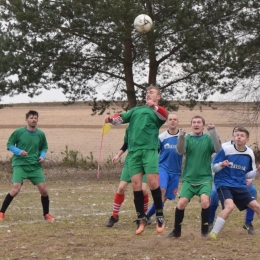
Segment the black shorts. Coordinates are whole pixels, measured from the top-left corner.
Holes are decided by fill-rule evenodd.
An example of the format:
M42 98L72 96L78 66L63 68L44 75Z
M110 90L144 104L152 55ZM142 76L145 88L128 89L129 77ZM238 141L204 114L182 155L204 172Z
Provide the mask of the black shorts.
M252 201L256 199L255 197L254 197L249 193L247 188L235 188L223 186L217 189L218 195L223 206L226 199L233 199L234 203L239 210L241 211L247 208L247 205Z

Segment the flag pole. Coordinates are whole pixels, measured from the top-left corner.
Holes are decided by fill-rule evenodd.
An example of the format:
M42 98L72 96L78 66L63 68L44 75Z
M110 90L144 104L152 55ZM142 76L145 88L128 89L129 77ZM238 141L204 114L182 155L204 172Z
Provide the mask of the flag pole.
M112 126L105 123L103 125L101 139L99 154L98 167L97 175L97 179L101 178L100 177L101 167L101 156L102 150L103 140L104 134L107 134L111 127Z
M101 141L100 146L99 156L98 165L97 179L101 178L100 177L100 171L101 157L102 146L103 142L103 138L104 134L102 133Z

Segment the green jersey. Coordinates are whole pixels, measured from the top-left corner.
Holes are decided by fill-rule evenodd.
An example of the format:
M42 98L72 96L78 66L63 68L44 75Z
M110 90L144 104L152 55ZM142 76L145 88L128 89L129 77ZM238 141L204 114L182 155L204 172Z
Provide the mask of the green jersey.
M186 137L185 146L186 154L186 158L185 165L183 173L182 182L186 181L191 184L211 183L212 181L211 158L212 154L215 152L214 145L212 138L207 134L200 136L191 136L189 133Z
M11 134L11 135L8 140L7 145L7 147L8 151L10 146L15 146L21 150L28 152L28 156L22 156L14 154L12 158L12 166L32 165L36 165L41 167L41 163L39 163L39 158L42 151L46 153L48 149L48 146L46 138L44 132L37 128L35 132L28 131L26 127L22 127L17 129Z
M159 129L165 122L165 120L161 120L152 109L147 106L140 106L131 109L127 112L121 114L122 119L124 123L129 123L128 130L128 152L146 149L154 149L158 150L158 141Z

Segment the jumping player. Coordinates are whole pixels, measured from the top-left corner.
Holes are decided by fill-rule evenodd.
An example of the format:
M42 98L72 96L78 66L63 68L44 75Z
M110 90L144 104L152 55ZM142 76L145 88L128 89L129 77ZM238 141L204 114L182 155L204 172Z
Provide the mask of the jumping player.
M141 234L147 224L147 218L146 218L143 205L144 197L142 189L142 178L143 174L147 174L147 182L153 198L156 210L156 217L157 225L156 229L158 233L164 232L165 224L162 207L161 190L158 181L158 143L159 129L165 122L167 118L167 111L162 107L158 105L158 103L161 97L159 89L152 85L147 88L146 97L146 106L135 107L126 112L112 116L108 116L105 118L105 122L117 125L124 123L129 123L128 146L128 167L131 178L132 186L134 194L134 202L137 214L137 226L136 235Z

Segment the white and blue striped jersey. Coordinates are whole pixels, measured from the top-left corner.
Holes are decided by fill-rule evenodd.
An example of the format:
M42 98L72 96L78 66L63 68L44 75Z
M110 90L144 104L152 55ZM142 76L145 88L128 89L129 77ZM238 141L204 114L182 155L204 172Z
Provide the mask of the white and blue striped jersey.
M178 154L176 149L179 132L179 130L177 134L173 135L168 132L168 130L165 131L159 135L159 142L160 148L159 146L160 151L159 158L159 169L164 169L168 173L177 174L181 175L182 161L182 155Z
M225 186L237 188L246 188L246 174L249 172L256 172L255 157L253 152L251 148L246 147L244 151L238 151L234 144L224 145L222 150L216 154L213 160L213 165L219 164L225 160L228 160L229 162L228 166L224 167L219 171L215 173L214 180L215 185L217 189L222 186Z

